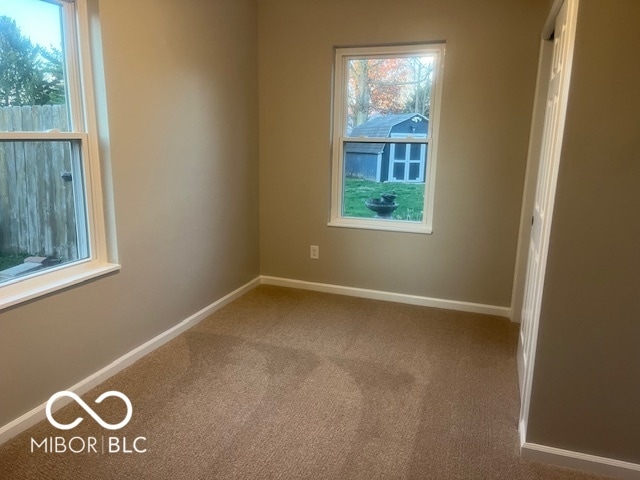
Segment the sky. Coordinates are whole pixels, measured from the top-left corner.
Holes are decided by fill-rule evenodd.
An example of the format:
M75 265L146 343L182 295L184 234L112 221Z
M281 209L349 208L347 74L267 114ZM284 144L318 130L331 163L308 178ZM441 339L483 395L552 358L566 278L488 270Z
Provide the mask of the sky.
M60 7L42 0L0 0L0 16L7 16L14 19L20 28L23 35L30 38L33 43L48 47L52 45L56 48L61 49L60 21Z

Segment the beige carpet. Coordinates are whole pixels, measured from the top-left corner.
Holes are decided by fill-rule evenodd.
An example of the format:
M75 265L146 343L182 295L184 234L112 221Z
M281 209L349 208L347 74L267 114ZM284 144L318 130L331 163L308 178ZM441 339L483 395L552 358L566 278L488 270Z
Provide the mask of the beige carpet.
M80 416L85 420L73 430L61 432L45 421L0 447L0 479L289 479L593 479L597 477L520 460L517 443L518 398L516 368L517 326L500 318L279 288L262 285L82 397L106 422L119 423L126 410L121 400L112 398L99 405L93 401L107 389L124 392L133 404L133 417L127 426L113 433L102 428L74 402L54 415L58 422L67 423ZM125 437L130 443L139 436L147 438L136 445L146 453L58 453L30 452L31 437L39 441L49 436L74 437Z

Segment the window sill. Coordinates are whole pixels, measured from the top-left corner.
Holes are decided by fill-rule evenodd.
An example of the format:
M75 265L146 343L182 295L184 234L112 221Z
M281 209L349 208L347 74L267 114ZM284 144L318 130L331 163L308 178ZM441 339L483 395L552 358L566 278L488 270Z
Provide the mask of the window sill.
M424 234L428 235L432 234L432 228L422 223L395 221L373 220L350 218L338 218L330 221L327 225L331 227L350 228L372 230L387 231L405 233L411 233Z
M89 280L120 270L120 264L104 263L95 260L76 263L72 265L64 266L36 274L19 278L0 287L0 310L15 306L21 303L38 298Z

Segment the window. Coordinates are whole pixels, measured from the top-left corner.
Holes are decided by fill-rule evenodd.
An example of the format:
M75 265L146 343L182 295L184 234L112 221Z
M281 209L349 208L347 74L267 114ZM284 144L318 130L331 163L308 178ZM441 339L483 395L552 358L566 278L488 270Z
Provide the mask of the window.
M336 48L334 80L332 176L332 198L330 226L362 228L425 233L432 233L432 225L438 120L443 67L444 43L400 46L345 48Z
M89 52L88 17L85 0L22 0L18 2L0 1L0 309L118 268L107 260L99 162Z

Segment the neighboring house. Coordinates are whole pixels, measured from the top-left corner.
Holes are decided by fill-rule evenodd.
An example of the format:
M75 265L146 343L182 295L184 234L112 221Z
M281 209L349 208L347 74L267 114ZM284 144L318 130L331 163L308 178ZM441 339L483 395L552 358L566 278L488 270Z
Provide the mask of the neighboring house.
M427 144L410 144L350 142L345 145L345 173L347 177L356 177L380 182L384 181L407 182L424 182L425 175ZM352 129L349 137L405 138L411 136L426 139L429 121L425 116L413 113L377 116Z

